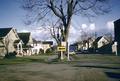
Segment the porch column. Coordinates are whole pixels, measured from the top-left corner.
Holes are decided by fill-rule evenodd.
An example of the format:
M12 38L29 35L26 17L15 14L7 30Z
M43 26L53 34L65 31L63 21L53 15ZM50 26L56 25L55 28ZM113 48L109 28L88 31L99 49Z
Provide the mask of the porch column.
M19 55L19 44L17 44L17 52Z
M20 44L20 52L22 55L23 57L23 51L22 44Z

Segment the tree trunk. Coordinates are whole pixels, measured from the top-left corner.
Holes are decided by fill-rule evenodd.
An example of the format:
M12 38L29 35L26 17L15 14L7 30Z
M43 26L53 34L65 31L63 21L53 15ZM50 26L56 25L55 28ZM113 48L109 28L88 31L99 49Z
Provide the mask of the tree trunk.
M72 18L71 16L66 26L64 26L65 30L64 31L65 36L64 41L68 41L69 34L71 22L71 18Z
M62 36L63 40L62 38L61 43L62 41L66 42L66 50L67 51L63 52L63 57L67 57L68 45L67 46L69 34L71 22L71 17L70 17L66 25L64 24L64 30L65 28L64 33ZM61 55L59 52L58 57L60 60ZM64 23L64 21L62 22ZM61 33L62 33L62 32L61 31Z

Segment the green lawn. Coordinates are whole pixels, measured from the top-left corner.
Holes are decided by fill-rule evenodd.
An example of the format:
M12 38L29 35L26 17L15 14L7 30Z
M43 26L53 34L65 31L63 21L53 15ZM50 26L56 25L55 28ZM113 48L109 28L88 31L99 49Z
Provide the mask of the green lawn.
M113 62L120 63L120 56L107 55L93 54L83 54L79 55L73 55L73 58L75 58L75 61L83 61L96 62Z
M10 64L8 65L17 64L27 63L34 62L47 62L47 60L49 56L45 55L40 55L42 56L29 56L19 57L8 59L4 59L1 57L0 61L0 65L7 65Z
M49 62L49 60L47 60L53 56L47 55L41 55L39 56L31 56L19 57L12 59L0 59L0 81L120 81L120 58L119 56L103 55L74 55L71 57L75 60L71 61L63 61L61 62L56 60Z

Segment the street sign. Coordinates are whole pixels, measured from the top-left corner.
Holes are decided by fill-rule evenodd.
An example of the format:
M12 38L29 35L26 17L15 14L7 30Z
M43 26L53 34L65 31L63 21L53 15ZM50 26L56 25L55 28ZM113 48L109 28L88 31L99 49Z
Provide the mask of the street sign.
M66 47L64 46L60 46L56 48L58 49L56 50L61 51L66 51Z

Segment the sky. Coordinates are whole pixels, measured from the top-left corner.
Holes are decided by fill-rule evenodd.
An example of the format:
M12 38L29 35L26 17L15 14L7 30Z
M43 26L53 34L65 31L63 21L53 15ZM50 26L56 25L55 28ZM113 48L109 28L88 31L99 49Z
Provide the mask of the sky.
M81 28L85 30L86 32L90 31L91 33L96 32L100 35L104 34L108 32L113 32L113 26L114 28L113 21L114 21L120 18L120 0L110 0L111 12L107 14L95 17L96 18L92 18L92 22L90 23L87 18L79 16L74 16L73 18L69 36L70 36L69 40L70 42L74 42L80 38L81 32ZM39 30L35 30L40 27L35 25L30 26L26 26L24 23L25 16L27 12L21 8L21 5L20 0L0 0L0 28L4 28L13 27L19 32L27 32L27 31L31 32L33 37L39 40L50 40L52 39L48 37L50 36L48 32L43 29ZM46 36L47 35L49 36Z

